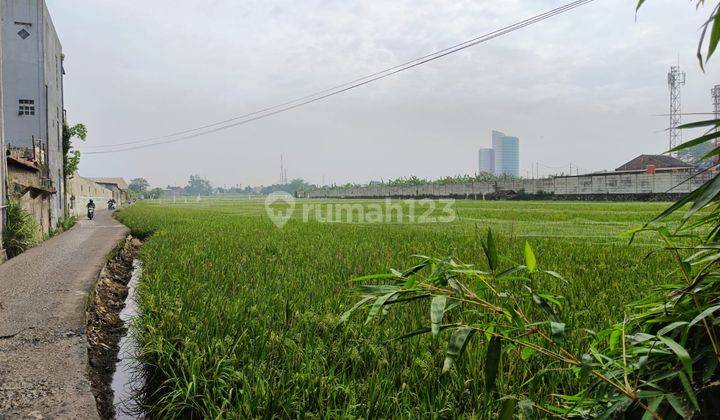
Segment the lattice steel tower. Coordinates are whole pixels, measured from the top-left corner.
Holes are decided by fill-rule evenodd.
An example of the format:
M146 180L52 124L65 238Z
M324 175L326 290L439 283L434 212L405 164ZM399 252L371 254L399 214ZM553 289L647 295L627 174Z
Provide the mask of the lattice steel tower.
M713 99L714 111L714 118L716 119L720 119L720 84L714 86L711 90L711 94Z
M681 101L680 86L685 84L686 75L685 72L681 72L679 66L671 66L668 76L668 85L670 92L670 108L669 145L669 149L674 148L682 142L681 131L677 128L681 122Z
M720 119L720 84L714 86L711 90L711 95L713 100L714 112L714 119ZM716 147L720 146L720 139L716 138L714 142L714 146ZM720 163L720 156L715 156L715 164ZM720 127L716 127L715 132L720 131Z

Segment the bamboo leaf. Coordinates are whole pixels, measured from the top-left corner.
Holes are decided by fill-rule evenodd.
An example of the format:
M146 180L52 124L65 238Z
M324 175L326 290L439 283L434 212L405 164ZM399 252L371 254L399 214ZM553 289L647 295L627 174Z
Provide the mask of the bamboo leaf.
M447 296L443 295L439 296L436 296L432 299L431 304L431 327L433 336L436 336L439 332L439 327L442 322L443 317L445 310L447 300Z
M389 341L397 341L409 338L415 336L425 334L431 331L431 328L427 327L422 327L420 328L415 330L398 337L392 339Z
M491 271L495 271L498 266L498 257L496 243L492 234L492 230L488 229L486 242L483 246L484 251L486 255L488 261L488 265Z
M720 137L720 132L714 132L701 136L683 143L668 151L670 152L675 152L693 147L719 137Z
M692 362L691 358L686 349L679 344L675 341L670 338L661 335L657 335L658 339L664 343L678 358L682 364L686 372L690 376L692 376Z
M533 250L528 241L525 242L524 252L527 270L531 273L537 271L537 264L535 256Z
M693 389L691 385L687 375L683 372L679 372L678 376L682 385L686 395L695 409L699 411L700 410L698 402Z
M677 127L680 129L696 128L710 126L716 126L720 125L720 119L711 119L709 120L705 120L699 121L683 124Z
M664 399L664 395L660 395L652 400L648 405L648 408L651 410L645 412L641 420L650 420L653 418L651 412L656 413L660 405Z
M342 324L348 321L353 312L358 309L358 308L374 298L373 296L368 296L366 297L365 297L359 301L352 307L350 309L343 313L338 322L338 324Z
M704 319L705 318L713 313L717 310L720 309L720 305L716 305L706 309L694 318L690 323L688 327L692 327L693 326Z
M546 270L543 272L567 284L568 282L566 279L556 272L554 272L556 271Z
M485 387L487 392L494 390L500 363L502 343L500 337L494 335L489 342L485 363Z
M460 327L454 330L448 344L448 346L442 372L447 373L451 368L454 362L462 353L465 349L470 339L476 330L470 327L464 326L465 327Z
M688 418L690 413L689 409L683 402L683 401L674 394L668 393L666 397L671 406L675 411L679 415L683 418Z
M374 304L372 305L365 323L367 324L380 313L380 311L384 305L387 301L398 292L392 292L381 296L377 298Z
M670 324L664 327L657 332L658 335L665 335L670 332L677 328L689 324L685 321L678 321Z
M404 272L402 274L403 277L407 277L411 276L415 274L424 268L428 266L429 262L430 261L426 259L424 262L413 267L412 267Z
M706 58L706 63L715 51L720 40L720 12L717 8L716 11L708 45L708 52Z

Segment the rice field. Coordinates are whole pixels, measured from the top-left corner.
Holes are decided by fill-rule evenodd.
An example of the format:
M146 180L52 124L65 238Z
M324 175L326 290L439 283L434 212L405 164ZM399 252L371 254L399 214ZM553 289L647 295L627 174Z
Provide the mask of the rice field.
M134 325L141 348L138 356L147 367L149 382L144 397L151 415L159 417L229 418L266 417L352 418L359 417L462 417L491 418L498 408L497 396L482 392L483 349L471 343L453 371L441 376L446 336L438 340L426 335L400 341L386 341L429 323L429 311L426 303L390 313L384 322L365 324L361 314L339 327L338 317L358 300L351 292L353 277L405 268L417 261L412 255L453 256L459 261L485 267L481 244L488 228L493 228L500 252L510 260L521 261L525 240L531 243L542 267L562 274L570 283L566 285L548 281L542 289L565 297L561 316L570 331L585 328L598 330L622 319L624 306L664 281L670 263L663 254L647 255L659 244L653 236L640 236L631 247L622 233L639 226L667 207L667 203L513 202L455 201L453 222L431 221L446 214L439 203L428 213L429 202L420 213L431 216L426 221L408 215L410 203L396 201L389 213L384 201L298 201L282 230L269 217L262 200L230 197L172 202L141 202L120 212L120 219L146 241L141 253L144 267L137 297L142 316ZM575 374L536 355L527 360L503 358L499 383L500 394L514 393L544 404L553 404L553 393L574 393L580 386ZM585 344L579 334L568 335L572 346L581 349ZM352 205L353 211L335 212L338 205ZM381 222L367 220L373 211L379 211ZM290 208L280 203L273 210L286 211Z

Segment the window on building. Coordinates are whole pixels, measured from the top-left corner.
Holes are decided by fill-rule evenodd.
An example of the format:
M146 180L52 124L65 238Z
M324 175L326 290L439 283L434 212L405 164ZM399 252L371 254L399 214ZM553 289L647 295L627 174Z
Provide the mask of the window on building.
M34 100L23 99L19 99L19 115L35 115L35 104Z
M24 40L27 39L30 35L30 33L24 28L17 32L18 36Z

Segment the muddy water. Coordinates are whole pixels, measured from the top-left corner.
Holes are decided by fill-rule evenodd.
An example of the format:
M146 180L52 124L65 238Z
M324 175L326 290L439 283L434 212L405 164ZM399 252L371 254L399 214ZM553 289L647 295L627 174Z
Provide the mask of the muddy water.
M136 342L129 328L127 333L120 339L119 346L118 360L112 380L112 388L114 396L114 405L116 412L116 419L124 420L141 418L133 399L134 391L143 385L137 382L143 380L139 376L138 363L135 358L136 350ZM138 283L142 268L140 260L134 260L132 276L128 284L128 296L125 302L125 306L120 313L120 317L127 327L132 319L138 316L138 311L135 298L135 291Z

